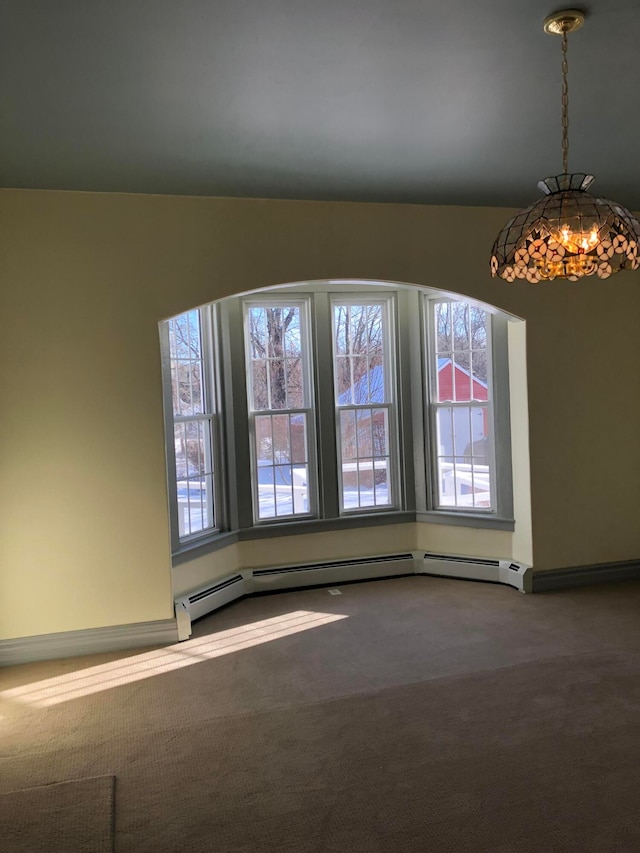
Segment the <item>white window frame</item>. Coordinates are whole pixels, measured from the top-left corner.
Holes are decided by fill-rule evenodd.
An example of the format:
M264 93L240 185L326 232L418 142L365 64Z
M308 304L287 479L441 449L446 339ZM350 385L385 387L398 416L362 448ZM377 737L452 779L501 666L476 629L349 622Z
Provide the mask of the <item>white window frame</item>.
M342 295L332 294L330 302L332 345L332 369L334 386L336 462L338 471L339 497L340 515L345 516L357 516L374 513L387 513L399 510L401 499L399 456L398 399L398 358L396 340L396 301L394 295L367 293L357 294L349 293ZM383 336L385 390L389 399L383 403L347 404L339 404L339 392L336 381L336 342L335 305L377 306L382 304L384 329ZM341 412L367 410L374 408L387 410L389 461L387 485L390 498L389 503L382 505L370 505L348 508L344 504L344 493L340 420Z
M171 508L170 517L172 540L184 546L221 532L224 515L222 479L222 453L221 443L219 379L215 354L218 350L215 304L199 308L191 309L164 322L161 326L161 343L165 365L164 378L165 417L169 503ZM206 494L207 514L211 516L212 523L190 533L181 533L180 515L181 505L178 495L179 486L175 450L175 425L190 423L206 423L209 438L204 447L206 469L211 471L212 490ZM175 414L173 410L173 380L170 341L170 322L193 312L197 313L200 332L203 412L189 415Z
M476 307L476 303L471 299L427 295L424 299L425 327L424 342L424 357L426 365L426 423L427 455L429 462L427 481L429 485L430 508L436 512L481 516L496 516L500 502L496 461L496 423L494 399L494 355L493 337L494 315L483 305L477 306L486 316L487 400L443 401L438 400L438 356L435 323L436 305L451 303ZM445 504L440 500L439 477L438 429L437 422L438 411L444 409L463 409L476 408L487 411L487 424L491 439L487 454L488 459L491 506L485 507ZM473 388L473 376L470 376L470 387ZM455 370L455 360L451 367Z
M248 431L250 447L250 472L253 518L254 527L285 523L290 524L318 517L318 488L316 422L316 397L313 380L313 352L311 332L311 301L309 297L297 294L288 299L284 296L258 297L242 300L242 323L244 347ZM254 405L250 366L251 356L247 320L251 308L272 308L276 307L297 307L300 311L300 320L304 406L278 409L256 409ZM297 414L303 414L306 420L307 460L308 475L307 484L307 512L295 512L295 485L292 482L292 504L294 511L290 514L277 514L272 517L259 518L259 501L258 467L256 455L256 417L282 415L293 416Z

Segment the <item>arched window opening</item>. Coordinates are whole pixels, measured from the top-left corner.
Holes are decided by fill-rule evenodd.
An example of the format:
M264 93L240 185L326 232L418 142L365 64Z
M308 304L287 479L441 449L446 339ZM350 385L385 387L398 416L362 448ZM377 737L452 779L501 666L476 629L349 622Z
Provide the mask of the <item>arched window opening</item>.
M174 553L233 534L250 537L327 529L327 523L343 526L436 518L448 523L507 528L513 525L509 417L506 314L466 298L423 288L368 282L316 282L266 290L230 298L186 312L161 323L171 527Z

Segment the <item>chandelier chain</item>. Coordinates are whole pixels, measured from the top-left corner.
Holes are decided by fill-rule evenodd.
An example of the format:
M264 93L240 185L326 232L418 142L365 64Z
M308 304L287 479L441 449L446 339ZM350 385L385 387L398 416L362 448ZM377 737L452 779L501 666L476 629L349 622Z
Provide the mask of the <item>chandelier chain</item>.
M569 123L568 114L568 67L567 50L568 42L566 29L562 35L562 77L563 81L562 86L562 143L563 173L568 174L568 147L569 149L568 136Z

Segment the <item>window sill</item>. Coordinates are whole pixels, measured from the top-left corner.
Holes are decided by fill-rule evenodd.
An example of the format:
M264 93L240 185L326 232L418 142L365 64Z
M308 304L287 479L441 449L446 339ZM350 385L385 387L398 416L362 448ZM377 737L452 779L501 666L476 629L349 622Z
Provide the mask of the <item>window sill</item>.
M491 529L511 532L515 531L515 520L511 518L504 518L493 515L476 513L439 511L431 510L416 512L416 522L421 523L430 523L480 529Z
M175 567L204 555L217 551L237 542L239 538L237 531L212 534L191 542L182 544L172 555L172 566Z

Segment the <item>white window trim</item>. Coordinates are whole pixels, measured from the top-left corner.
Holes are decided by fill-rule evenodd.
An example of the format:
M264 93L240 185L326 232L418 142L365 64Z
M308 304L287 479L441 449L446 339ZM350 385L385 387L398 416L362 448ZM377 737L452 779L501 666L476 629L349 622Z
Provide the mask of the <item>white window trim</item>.
M219 416L220 407L219 380L214 354L217 350L217 337L215 331L215 304L192 310L197 311L199 319L202 369L203 413L191 415L175 415L173 411L173 396L169 334L169 320L161 325L161 343L163 355L163 387L165 406L166 450L171 534L173 542L177 542L181 548L219 534L223 528L221 522L224 517L222 487L222 461ZM208 423L209 440L204 447L211 472L212 490L206 497L211 506L212 524L198 531L184 535L180 535L177 467L175 454L174 425L189 422Z
M511 529L513 524L513 504L511 470L511 448L508 385L507 318L490 310L489 306L479 303L478 307L486 312L488 321L487 336L488 363L487 382L489 393L487 401L438 402L437 397L437 352L435 344L435 305L445 302L475 304L473 299L442 294L424 294L423 299L423 361L426 380L425 409L425 437L427 472L427 492L428 502L426 512L419 513L420 520L428 521L440 517L444 523L456 523L455 518L470 526L479 526L482 521L495 520L506 529ZM438 480L436 411L440 408L470 407L487 408L489 428L492 439L490 450L490 485L492 504L491 508L461 507L441 504L439 499Z
M332 366L334 381L335 434L336 452L336 461L338 473L340 515L347 517L358 516L364 513L386 513L399 510L401 506L400 474L399 470L398 356L396 340L397 310L394 295L375 295L347 293L332 295L330 301L331 310ZM382 305L384 326L383 339L385 386L389 399L383 403L350 404L340 405L338 390L335 384L335 375L337 354L336 350L335 305ZM388 488L391 500L388 504L360 507L349 509L344 506L344 492L342 462L340 415L342 411L368 410L374 408L387 410L389 453Z
M246 385L248 430L250 446L250 473L252 500L253 524L258 526L289 523L294 524L301 520L318 518L318 495L316 419L316 397L313 379L313 353L311 329L311 300L309 296L298 295L288 299L282 296L242 299L242 316ZM250 309L255 307L270 308L279 306L284 307L299 306L301 322L301 350L303 354L303 369L305 406L300 408L272 409L254 409L250 365L251 357L249 339L247 332L247 317ZM264 518L259 518L259 498L257 474L258 468L256 456L256 433L255 420L257 415L287 415L304 414L306 418L307 437L308 477L307 490L308 512Z

